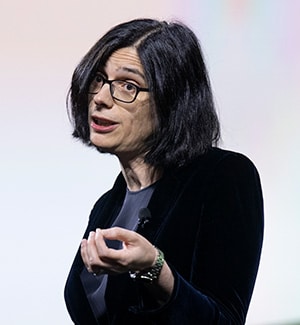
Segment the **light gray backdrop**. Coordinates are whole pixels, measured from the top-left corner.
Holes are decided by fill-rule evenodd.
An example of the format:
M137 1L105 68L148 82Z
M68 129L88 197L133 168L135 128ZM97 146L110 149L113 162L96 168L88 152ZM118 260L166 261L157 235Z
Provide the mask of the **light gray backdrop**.
M37 0L0 0L0 72L0 130L1 152L0 187L0 216L1 262L0 285L1 305L0 324L71 324L64 305L63 288L66 277L87 222L90 209L97 198L110 187L119 169L118 162L112 157L102 156L72 140L65 108L65 99L73 69L90 46L110 27L125 20L143 16L169 19L176 18L185 22L195 30L202 43L211 77L223 131L223 147L242 152L252 159L260 170L265 198L266 226L265 241L259 274L248 318L248 324L283 324L300 318L299 225L299 159L300 86L299 61L300 54L299 33L300 2L291 0L208 0L164 1L154 0L147 3L135 0L120 1L72 0L53 1Z

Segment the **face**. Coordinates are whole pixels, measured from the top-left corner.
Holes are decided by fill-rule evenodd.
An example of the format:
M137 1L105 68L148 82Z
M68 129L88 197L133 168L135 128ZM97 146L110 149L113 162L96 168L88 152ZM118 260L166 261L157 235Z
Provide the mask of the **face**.
M90 95L89 110L90 139L93 144L102 150L114 154L123 159L132 159L145 155L144 142L153 132L154 128L154 123L150 105L148 92L139 92L137 97L133 103L124 103L113 99L110 92L109 86L106 82L96 95ZM147 88L142 66L135 48L130 47L119 49L111 55L103 68L99 71L107 80L123 80L128 81L142 88Z

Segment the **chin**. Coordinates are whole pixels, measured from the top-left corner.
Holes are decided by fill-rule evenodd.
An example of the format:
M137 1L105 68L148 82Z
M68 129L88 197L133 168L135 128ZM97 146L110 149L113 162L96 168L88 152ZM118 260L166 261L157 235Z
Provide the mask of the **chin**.
M100 144L98 143L100 142L94 141L93 141L91 137L90 142L92 147L93 146L98 152L103 153L114 154L114 151L110 148L104 146Z
M91 134L90 137L90 143L94 146L98 148L105 148L105 146L103 146L103 142L100 138L99 140L99 135L96 134L96 135Z
M95 146L96 150L100 153L105 154L109 154L113 155L114 154L109 151L101 147L99 147Z

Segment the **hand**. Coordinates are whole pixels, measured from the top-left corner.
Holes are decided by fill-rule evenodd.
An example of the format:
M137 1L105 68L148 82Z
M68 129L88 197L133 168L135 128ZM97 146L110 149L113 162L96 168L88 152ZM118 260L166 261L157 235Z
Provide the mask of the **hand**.
M145 238L136 232L117 227L106 229L96 229L96 232L90 232L88 239L83 239L81 245L81 256L86 267L89 272L97 274L101 273L116 274L124 273L133 270L133 271L146 269L154 265L156 259L157 251L155 247ZM117 250L108 247L105 242L105 239L122 241L122 248Z

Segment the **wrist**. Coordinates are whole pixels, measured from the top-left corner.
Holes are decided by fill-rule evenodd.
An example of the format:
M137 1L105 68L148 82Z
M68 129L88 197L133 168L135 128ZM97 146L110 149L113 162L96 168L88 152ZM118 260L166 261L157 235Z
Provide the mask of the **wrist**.
M162 251L157 248L156 247L157 253L157 255L153 265L149 268L143 270L135 271L129 271L129 273L130 277L134 280L143 282L148 283L153 283L157 281L160 275L162 268L164 264L164 255Z

